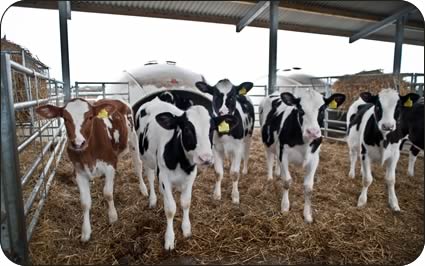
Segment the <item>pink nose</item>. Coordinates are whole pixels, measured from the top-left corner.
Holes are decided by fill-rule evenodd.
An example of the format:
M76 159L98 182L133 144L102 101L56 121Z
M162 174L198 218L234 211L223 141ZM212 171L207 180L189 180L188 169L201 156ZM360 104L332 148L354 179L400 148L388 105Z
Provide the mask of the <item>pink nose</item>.
M394 129L394 125L392 124L382 124L382 126L381 126L383 131L392 131Z
M85 146L85 142L86 143L84 140L81 144L77 144L74 139L72 142L71 140L71 144L72 148L76 149L80 149Z
M306 132L308 136L308 137L315 138L319 138L321 136L321 132L320 129L310 128L312 129L307 129Z
M209 154L204 154L199 156L199 161L200 159L201 164L205 165L209 165L213 163L213 156Z

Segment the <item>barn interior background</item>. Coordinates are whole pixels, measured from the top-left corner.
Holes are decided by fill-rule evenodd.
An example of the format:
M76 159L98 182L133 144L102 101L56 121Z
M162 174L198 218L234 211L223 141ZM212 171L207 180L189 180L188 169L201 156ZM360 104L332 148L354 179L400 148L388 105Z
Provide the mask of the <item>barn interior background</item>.
M132 103L156 89L190 88L194 80L205 79L203 75L180 67L176 62L149 62L140 68L140 72L125 73L119 81L80 81L70 84L67 25L73 11L156 17L233 24L239 33L247 25L270 28L269 76L255 82L256 87L250 94L258 110L259 99L270 92L289 86L295 88L313 87L323 93L342 92L349 96L345 108L366 86L369 91L377 92L382 86L395 85L401 92L414 91L423 95L424 73L400 73L402 43L424 46L423 17L414 6L406 2L387 2L383 4L375 2L289 1L220 1L215 2L161 1L61 1L21 1L16 6L59 10L61 37L63 82L50 77L48 67L33 56L29 50L2 37L1 42L2 85L1 90L2 185L1 212L2 247L11 260L21 264L30 261L35 264L142 263L401 263L406 264L419 256L423 246L423 165L418 165L415 178L407 178L405 156L401 159L398 169L398 192L403 212L396 217L383 206L385 201L383 173L376 168L376 181L371 194L371 204L364 210L355 209L356 188L360 186L360 180L347 180L346 173L340 174L335 169L346 169L348 162L345 146L340 142L345 132L344 112L328 113L323 131L327 139L323 149L319 174L322 178L315 193L317 222L311 226L303 224L299 211L302 203L295 201L293 209L299 210L284 216L278 212L280 185L278 179L270 183L265 182L264 155L257 131L255 136L249 175L241 183L241 205L238 209L227 202L215 203L208 197L215 177L210 168L194 188L193 218L194 238L186 241L177 235L177 241L182 242L175 254L165 254L157 237L163 233L161 206L154 210L147 209L147 200L138 195L137 178L128 172L130 161L127 157L120 163L116 194L120 218L119 224L105 228L106 219L99 206L103 204L100 185L94 188L93 227L98 237L85 246L78 241L79 218L68 214L79 213L78 193L72 177L72 166L63 151L66 144L63 122L58 119L50 122L38 119L34 114L34 107L46 103L61 105L74 95L94 99L109 97L120 97ZM383 73L379 70L344 76L313 77L296 69L280 72L276 70L276 34L278 29L345 36L352 42L362 38L395 42L393 73ZM293 198L301 199L300 171L295 170L297 178ZM149 81L147 73L157 67L153 80ZM158 78L159 73L169 74Z

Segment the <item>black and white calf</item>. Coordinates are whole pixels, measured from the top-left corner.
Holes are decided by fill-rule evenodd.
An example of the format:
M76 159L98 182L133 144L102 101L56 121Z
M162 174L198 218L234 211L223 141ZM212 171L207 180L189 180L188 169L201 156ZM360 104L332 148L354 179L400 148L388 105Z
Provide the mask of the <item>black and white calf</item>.
M319 93L312 89L302 89L294 92L294 94L287 92L272 94L262 101L261 106L260 117L262 129L262 140L267 149L268 171L268 179L272 176L273 159L276 155L280 164L280 174L283 181L283 192L281 204L281 209L283 213L289 211L290 205L288 194L292 179L288 167L289 163L300 165L306 169L306 173L304 179L304 196L305 200L304 211L304 220L309 223L313 221L311 207L311 200L315 173L318 166L319 160L320 145L322 140L320 126L323 122L324 116L324 112L327 107L336 108L342 104L345 100L345 95L341 94L333 94L329 98L325 98Z
M174 239L173 220L176 210L176 204L172 192L173 187L181 192L180 203L183 210L182 229L184 237L189 237L191 233L191 226L189 218L189 211L191 200L192 186L197 173L197 165L207 165L213 163L213 156L210 138L211 128L225 120L229 123L233 122L233 117L226 116L212 120L206 108L198 105L189 107L187 111L183 111L172 105L157 98L141 106L136 114L136 126L139 139L139 150L149 182L150 191L149 202L150 207L154 207L157 200L154 187L155 173L159 180L159 190L163 196L165 213L167 220L167 227L165 235L165 249L169 250L174 249Z
M225 115L231 115L235 117L236 121L236 125L229 125L222 124L214 131L213 140L214 146L213 150L214 156L214 166L217 176L216 182L213 195L214 199L221 200L221 183L223 176L224 158L229 155L231 159L230 175L231 174L233 183L232 190L232 202L239 205L239 197L238 184L240 173L240 165L243 158L243 167L242 174L247 174L248 170L248 164L249 152L254 123L254 108L252 102L245 94L253 87L253 83L249 82L244 82L237 86L233 85L228 79L222 79L215 86L211 86L204 82L197 82L196 85L198 89L213 96L212 102L213 116L218 117Z
M417 94L411 93L404 96L400 96L395 89L384 89L377 95L373 95L367 91L360 94L360 98L351 105L347 114L348 132L347 140L350 156L350 177L355 177L355 165L357 157L361 154L363 186L358 201L358 207L364 206L367 202L367 191L373 179L371 169L371 162L375 161L383 165L386 163L386 173L385 178L387 186L390 208L395 211L400 211L395 191L395 172L397 163L400 155L399 148L403 135L399 122L400 110L406 103L409 100L414 102L419 98Z
M403 135L408 135L407 139L411 142L412 146L411 146L409 155L408 174L410 176L414 176L414 167L417 156L420 150L424 151L424 98L422 97L415 103L412 102L416 99L408 99L402 107L401 114L400 113L401 128ZM404 142L403 140L400 149L401 149Z

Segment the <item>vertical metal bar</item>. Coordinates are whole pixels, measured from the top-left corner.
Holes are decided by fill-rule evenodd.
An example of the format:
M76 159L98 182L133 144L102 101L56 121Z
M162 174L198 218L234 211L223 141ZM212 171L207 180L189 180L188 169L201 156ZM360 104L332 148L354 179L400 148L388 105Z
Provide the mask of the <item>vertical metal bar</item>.
M77 82L75 82L75 97L79 97L79 83Z
M128 96L128 102L130 105L130 86L128 82L127 82Z
M64 84L64 101L67 102L71 99L70 85L70 77L69 60L68 37L68 29L67 25L68 11L69 10L68 6L70 5L69 1L58 1L59 15L60 33L61 51L62 73L62 77Z
M395 47L394 53L393 70L393 74L395 79L397 90L399 90L400 78L401 61L402 55L402 47L404 39L404 25L406 20L406 16L403 16L397 20L396 26Z
M105 83L102 83L102 94L104 100L105 98Z
M270 26L269 39L269 68L268 93L270 94L274 92L276 88L275 89L276 83L276 70L277 44L278 22L278 9L279 1L270 1L270 23L269 28Z
M324 128L324 135L327 139L328 135L328 134L329 124L328 126L329 114L328 109L325 109ZM330 96L330 81L329 76L326 81L325 88L325 96L328 97Z
M4 191L4 204L7 215L7 224L2 224L1 244L4 251L8 254L10 259L20 265L28 264L28 250L26 236L25 217L23 211L23 202L20 181L19 166L19 162L16 150L17 145L16 140L15 115L13 105L11 68L10 61L10 55L6 54L1 54L1 160L2 164L1 169L2 195ZM7 227L7 230L2 230Z

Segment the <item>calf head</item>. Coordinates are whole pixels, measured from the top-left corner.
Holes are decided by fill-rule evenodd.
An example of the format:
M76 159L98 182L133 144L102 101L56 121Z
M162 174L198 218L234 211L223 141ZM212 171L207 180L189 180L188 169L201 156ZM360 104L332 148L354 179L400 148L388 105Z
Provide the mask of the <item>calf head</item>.
M421 97L415 93L410 93L404 96L399 95L397 91L389 88L381 90L378 95L373 95L369 92L363 92L359 95L363 101L374 105L374 114L377 125L382 134L385 135L388 133L397 129L397 122L399 118L401 108L408 108L412 107L415 102Z
M334 94L327 98L324 97L315 90L307 89L298 92L297 95L300 97L296 97L292 94L288 92L284 92L281 94L281 98L284 103L289 106L294 106L295 110L296 110L297 120L302 132L304 140L308 142L321 137L321 126L323 125L324 113L325 109L329 107L334 109L340 106L345 100L345 95L341 94Z
M218 82L215 86L211 86L204 82L198 82L195 84L197 88L203 92L208 93L213 96L213 112L214 116L229 115L234 115L236 108L236 99L241 95L245 95L253 86L253 82L244 82L237 86L233 85L228 79L223 79Z
M84 99L78 98L70 100L64 107L59 107L52 105L44 105L36 108L36 112L41 116L45 118L50 118L63 117L69 142L69 148L75 151L80 152L84 151L88 145L88 141L92 133L93 121L95 119L104 118L115 111L115 107L112 105L107 103L103 103L96 105L92 105Z
M158 124L165 129L170 130L179 130L180 142L188 159L193 163L200 165L208 165L213 163L211 132L223 121L227 121L229 123L234 124L234 117L228 115L220 117L211 118L206 108L202 106L196 105L191 107L180 116L177 116L169 112L165 112L158 114L155 118Z
M183 97L179 97L179 95L178 94L174 95L169 91L164 91L157 97L161 100L165 102L167 102L174 105L180 109L182 110L186 110L190 107L194 105L193 101L190 99Z

